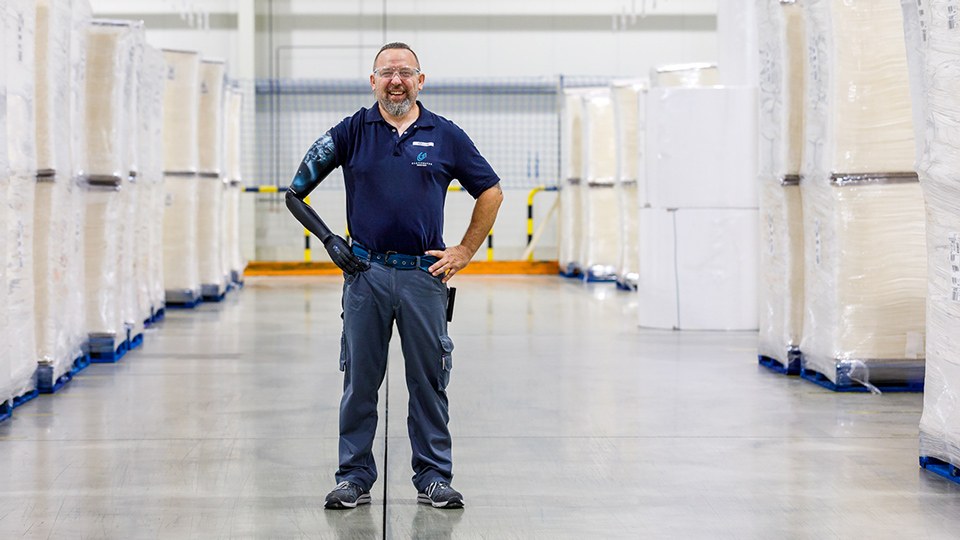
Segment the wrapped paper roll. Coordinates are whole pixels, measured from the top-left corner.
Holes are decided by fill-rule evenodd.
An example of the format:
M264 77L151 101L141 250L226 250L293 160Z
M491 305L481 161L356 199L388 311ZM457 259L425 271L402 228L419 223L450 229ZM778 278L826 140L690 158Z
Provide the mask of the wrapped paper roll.
M69 71L70 111L68 132L70 136L69 155L71 169L70 174L63 177L86 176L88 169L87 128L87 102L86 98L88 43L89 35L87 30L92 18L92 9L88 0L71 0L70 62Z
M33 242L34 238L34 212L36 179L34 175L26 176L13 175L9 178L4 199L5 226L6 266L4 285L7 289L4 308L7 316L7 328L11 340L7 353L9 357L10 391L7 396L0 395L0 400L20 396L33 390L36 386L34 375L37 365L37 357Z
M646 179L647 197L651 206L662 208L757 208L756 154L757 147L755 119L756 115L755 89L751 87L717 87L704 88L651 88L646 101Z
M226 95L226 113L224 138L225 142L225 167L224 174L226 179L230 181L242 181L241 161L242 149L241 136L242 116L243 96L238 86L230 87Z
M243 186L238 182L231 182L229 190L229 217L230 215L229 223L228 236L230 239L230 270L231 280L237 283L241 283L246 263L243 257L241 247L240 224L240 216L241 198L243 190Z
M35 73L36 103L36 147L38 172L42 174L58 173L69 177L70 170L71 118L71 77L72 7L70 2L53 2L49 0L36 0L36 69Z
M147 45L144 50L143 65L140 75L140 89L139 98L145 113L141 118L139 143L140 167L138 178L142 207L147 210L143 222L146 226L145 252L141 252L141 265L145 266L146 289L151 315L165 306L165 293L163 283L163 204L164 196L163 181L164 159L163 148L164 98L166 75L164 53Z
M802 9L796 2L786 3L776 0L758 0L757 10L759 25L760 52L759 101L759 169L761 180L779 183L787 176L795 177L799 175L802 161L803 131L804 67L806 52Z
M960 185L955 177L960 160L960 123L957 118L960 107L960 70L955 69L960 56L956 41L957 5L943 0L920 3L903 0L904 21L910 72L916 135L922 140L917 149L917 167L924 196L926 212L927 285L926 318L926 348L923 411L920 423L919 453L922 465L944 463L960 467L960 428L957 421L960 416L960 343L957 338L960 333Z
M581 190L583 215L583 233L582 254L579 259L583 264L583 271L586 279L608 281L615 280L621 237L619 213L614 210L618 206L617 192L614 188L617 168L616 135L613 104L609 89L601 89L585 95L583 160L586 189Z
M652 87L692 87L711 86L720 84L719 72L715 63L692 63L663 66L652 69L650 79Z
M140 103L140 91L141 73L145 43L145 32L142 22L131 22L128 39L128 59L126 63L126 72L123 89L124 117L124 162L126 169L130 176L136 176L139 171L140 150L139 139L141 132L140 124L149 116Z
M221 60L202 59L199 70L200 88L198 120L198 143L199 173L221 174L223 165L224 82L226 74L225 63Z
M640 199L641 190L645 194L645 188L639 188L641 180L645 178L642 155L645 117L645 101L647 89L646 81L618 81L612 85L611 90L615 112L617 164L616 186L621 228L621 241L616 274L618 283L627 288L635 288L637 283L639 258L638 217L639 208L647 202Z
M802 334L803 314L803 285L804 263L802 210L800 189L798 184L782 185L761 177L760 190L760 231L759 270L760 276L758 293L759 301L759 331L758 354L778 361L785 367L795 370L799 369L799 347Z
M163 103L163 129L164 171L171 173L194 173L198 171L198 124L200 91L199 76L200 56L197 52L163 49L166 66L166 78Z
M805 172L866 173L912 171L915 152L901 8L894 2L878 2L871 0L809 0L804 2L808 50L808 68L805 121L806 145L804 149Z
M805 108L805 138L802 191L804 221L805 295L804 329L801 344L804 370L819 372L840 386L862 383L868 386L922 382L923 367L925 266L923 198L912 169L915 152L901 11L896 4L861 1L811 0L804 3L809 54Z
M65 187L66 205L66 227L62 232L62 241L66 262L62 269L64 276L64 287L61 293L62 310L65 316L64 322L68 329L68 339L73 358L78 358L88 341L86 303L86 191L78 178L56 180L60 187ZM54 380L69 369L69 365L54 367Z
M6 0L0 7L0 14L3 18L3 46L0 51L5 61L6 99L7 157L10 174L21 177L35 177L37 164L36 158L35 93L35 32L36 10L34 3L30 0Z
M581 184L584 167L583 159L584 113L583 94L590 89L565 89L561 113L561 175L563 179L560 188L560 233L558 258L561 272L570 275L578 274L582 268L581 251L583 231Z
M759 106L760 258L758 355L775 360L793 373L800 368L799 350L803 318L803 280L804 266L802 209L799 180L803 141L804 60L806 51L801 7L795 3L784 3L777 0L758 0L757 8L760 48Z
M733 209L675 209L644 208L640 210L640 275L638 284L640 325L646 327L691 330L752 330L757 328L756 296L757 270L757 214L755 210Z
M0 310L0 401L8 399L14 395L11 383L11 356L10 352L12 339L8 310ZM9 211L6 204L0 204L0 230L4 234L0 234L0 302L3 306L8 304L7 278L7 236L6 231ZM4 171L0 171L0 192L5 194L9 187L9 175ZM0 137L5 138L5 125L2 121L5 117L5 111L0 116ZM5 160L6 154L6 147L4 143L0 148L0 160ZM2 75L4 62L0 62L0 75ZM0 101L4 96L0 95ZM4 80L0 76L0 81Z
M85 268L86 324L90 338L112 339L115 348L126 339L122 308L122 290L120 284L122 277L122 241L121 226L123 215L123 203L119 187L103 186L91 186L85 191L86 217L84 230Z
M69 318L70 303L68 297L70 284L69 275L74 263L70 259L70 236L72 211L67 207L71 202L69 198L69 180L51 177L46 177L36 185L36 197L34 215L34 269L37 360L45 364L54 366L57 376L62 375L76 356L75 343L71 341Z
M835 186L806 185L806 176L803 184L805 271L805 318L801 347L805 369L821 373L837 384L847 385L859 382L872 385L921 381L923 374L925 320L924 316L926 254L924 247L924 215L922 194L918 182Z
M197 242L198 234L199 179L194 175L168 175L164 177L165 198L163 236L163 254L165 297L167 304L191 304L200 298L201 286L199 271L200 267Z
M131 52L131 23L127 21L94 20L88 31L87 67L86 76L86 144L88 155L87 174L94 183L119 183L129 175L129 165L126 161L126 146L127 128L126 117L127 107L125 96Z
M221 258L221 247L223 230L222 217L222 209L224 185L217 175L201 175L198 180L198 191L197 248L202 296L210 298L217 298L225 292L225 283Z

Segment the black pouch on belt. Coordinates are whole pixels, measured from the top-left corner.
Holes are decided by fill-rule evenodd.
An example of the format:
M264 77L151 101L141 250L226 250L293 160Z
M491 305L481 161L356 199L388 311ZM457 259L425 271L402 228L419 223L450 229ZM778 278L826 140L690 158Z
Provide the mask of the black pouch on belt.
M450 287L448 290L448 296L446 308L446 318L447 322L452 322L453 318L454 308L456 293L456 288Z

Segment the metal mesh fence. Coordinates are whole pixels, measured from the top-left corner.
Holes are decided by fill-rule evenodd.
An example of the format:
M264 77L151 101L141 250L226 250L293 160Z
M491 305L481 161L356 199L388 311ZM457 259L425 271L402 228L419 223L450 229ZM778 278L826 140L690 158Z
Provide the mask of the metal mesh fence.
M549 78L519 78L499 80L449 79L429 79L419 97L429 110L451 120L464 129L500 176L504 188L527 189L541 185L556 186L559 172L559 96L563 88L575 86L606 86L610 78L586 77L553 77ZM293 80L263 80L240 82L245 94L243 128L243 171L246 184L284 186L290 181L307 149L316 139L333 126L362 107L374 106L375 100L366 81L344 80L297 79ZM338 168L318 189L342 189L342 175Z

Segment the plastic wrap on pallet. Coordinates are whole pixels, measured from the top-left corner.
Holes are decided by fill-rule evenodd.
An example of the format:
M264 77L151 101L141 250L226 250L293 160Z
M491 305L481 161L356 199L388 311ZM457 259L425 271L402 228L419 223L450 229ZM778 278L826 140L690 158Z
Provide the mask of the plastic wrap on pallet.
M756 127L756 90L752 87L715 87L705 88L652 88L648 94L646 114L646 181L647 197L651 206L661 208L757 208L756 154L757 150Z
M129 165L126 161L126 90L130 57L131 29L129 22L94 19L88 30L86 85L86 142L88 163L87 176L94 182L119 183L129 175Z
M870 173L912 171L915 150L901 7L893 2L877 2L870 0L808 0L803 3L808 44L805 125L804 172Z
M36 70L35 74L36 104L36 138L37 168L40 173L55 171L62 175L69 175L70 165L70 146L71 130L63 128L71 125L63 120L70 118L70 51L72 36L72 7L70 2L59 2L48 0L36 0Z
M199 78L200 55L196 52L163 49L166 66L166 78L163 103L163 131L164 171L179 173L194 173L198 171L198 124L200 91Z
M230 270L231 280L237 282L242 282L243 274L246 264L244 260L241 248L240 223L240 218L241 198L243 190L243 186L238 182L232 182L229 187L229 211L228 215L230 216L228 233L230 250Z
M115 348L126 339L122 309L122 291L120 285L122 274L122 231L123 203L121 189L117 186L90 186L85 189L86 215L84 228L85 260L86 322L88 334L92 337L113 337Z
M20 396L35 389L34 374L37 364L34 274L34 251L33 246L36 178L32 175L28 176L14 175L10 177L3 203L6 207L6 227L4 231L6 247L6 269L4 286L8 289L4 308L8 317L8 330L12 338L9 349L12 394L0 398Z
M92 9L88 0L71 0L70 61L69 73L70 83L70 102L69 131L70 141L69 150L71 166L70 176L85 176L89 168L89 161L87 143L87 103L86 94L89 35L88 29L92 18Z
M757 280L757 213L753 209L676 209L642 208L640 212L640 275L638 285L639 325L653 328L695 330L755 330L757 326L756 296Z
M197 236L196 242L199 265L200 281L204 296L218 296L225 292L226 285L222 271L221 246L223 230L222 211L224 184L217 176L201 176L197 180L198 199Z
M797 3L784 3L779 0L758 0L757 8L760 40L760 68L758 98L759 172L761 181L771 181L779 183L786 175L799 175L802 161L803 135L804 66L806 51L802 9Z
M759 269L759 326L758 353L788 366L798 357L803 317L803 223L799 177L803 144L803 88L805 47L802 11L797 3L782 3L778 0L759 0L757 6L760 45L759 110L759 230L760 234Z
M56 180L65 189L66 207L66 228L61 232L65 259L62 270L64 274L64 287L61 298L64 322L67 328L67 340L74 359L80 357L88 340L86 278L86 189L77 178ZM69 364L54 365L54 380L67 371Z
M143 275L140 268L141 252L143 246L145 227L144 220L140 219L141 183L137 181L128 181L123 186L120 193L122 203L121 214L122 223L121 264L121 278L120 283L122 298L123 319L125 328L129 330L132 337L142 333L145 321L149 316L149 306L142 310L140 300L140 288Z
M616 81L611 87L617 136L616 140L617 164L616 187L620 221L621 238L616 273L618 283L628 287L635 287L637 282L639 258L638 211L641 205L639 184L642 178L643 160L642 154L645 116L645 100L647 89L647 81Z
M198 105L198 170L202 173L222 174L223 170L223 132L224 110L224 87L226 72L226 65L222 60L202 59L199 70L200 94Z
M199 179L194 175L165 175L164 180L165 199L163 237L163 254L165 297L167 303L190 303L199 298L201 288L197 240L198 234Z
M605 88L585 95L583 153L585 189L581 189L583 217L583 234L582 253L580 259L586 280L615 280L621 235L619 213L614 211L618 204L615 184L617 168L615 119L610 90Z
M164 164L163 143L163 109L166 68L164 54L158 49L146 45L144 49L142 68L140 73L139 98L145 112L141 117L139 146L141 167L138 178L142 208L144 209L142 222L146 227L146 238L141 255L146 258L139 261L145 266L146 292L151 315L165 306L165 293L163 283L163 202L164 198L163 177Z
M652 68L650 75L651 87L692 87L711 86L720 84L720 75L716 64L710 63L692 63L686 64L669 65Z
M802 211L800 185L781 185L770 180L761 178L760 185L760 209L759 228L760 232L758 297L759 301L759 327L758 354L775 359L786 367L799 349L802 334L803 312L803 284L804 264Z
M36 186L34 225L34 251L35 317L37 350L36 359L44 364L62 368L76 357L70 337L68 299L64 297L69 293L69 263L70 237L69 180L53 177L44 177Z
M145 116L141 105L139 88L145 43L145 32L143 23L138 21L130 23L127 41L127 50L126 73L123 88L124 118L124 158L123 162L130 176L135 176L139 173L140 147L139 143L140 131L140 124Z
M241 160L242 150L241 139L243 95L238 86L231 86L226 95L226 104L224 142L225 147L224 162L224 175L227 180L235 182L242 181Z
M561 175L562 179L560 193L560 231L558 260L561 272L572 274L579 272L581 264L582 226L582 210L581 181L584 168L583 160L584 108L583 94L589 90L581 89L564 89L561 113Z
M6 309L1 309L0 314L0 402L12 397L11 372L11 356L10 351L12 339L10 328L10 318ZM4 232L0 236L0 305L6 306L8 302L8 293L6 284L7 250L7 238L6 231L9 211L6 204L0 204L0 231ZM4 171L0 170L0 193L6 193L9 185L9 175ZM5 113L0 111L0 138L5 138ZM4 143L0 148L0 158L6 158L6 147ZM2 74L4 61L0 59L0 74ZM0 91L0 101L6 95ZM0 85L4 79L0 75Z
M801 187L804 207L805 293L804 329L801 344L804 368L821 373L836 384L847 385L858 382L876 385L922 380L925 326L924 317L925 285L924 211L920 185L915 182L881 185L809 186L806 177Z
M960 342L956 339L960 332L960 186L955 179L960 160L960 125L957 120L960 109L960 73L956 68L960 53L957 44L957 3L941 0L931 1L903 0L903 10L915 121L921 121L915 132L921 140L917 155L917 164L926 207L927 291L926 314L926 348L923 413L920 421L919 454L922 458L932 458L960 467Z
M22 177L33 177L36 173L35 76L35 33L36 9L33 0L6 0L0 7L4 20L3 46L0 50L0 54L4 54L6 65L6 98L8 165L12 175Z
M920 382L923 372L925 321L924 312L926 263L923 203L920 187L912 171L915 152L901 11L897 4L862 1L812 0L804 3L808 48L804 160L801 187L804 214L805 286L804 328L801 343L804 369L819 372L836 385L845 386L860 383L869 386Z

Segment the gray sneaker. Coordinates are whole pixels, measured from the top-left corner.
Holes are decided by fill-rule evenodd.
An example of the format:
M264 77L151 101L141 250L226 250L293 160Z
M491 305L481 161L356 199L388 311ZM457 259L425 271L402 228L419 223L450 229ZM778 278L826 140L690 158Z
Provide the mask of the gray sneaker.
M455 509L464 507L464 501L462 495L448 484L444 482L431 482L424 491L419 493L417 499L418 503L429 504L436 508Z
M354 508L361 504L367 504L371 502L371 498L369 491L365 491L358 485L348 481L342 481L326 496L324 507L328 509L343 509Z

